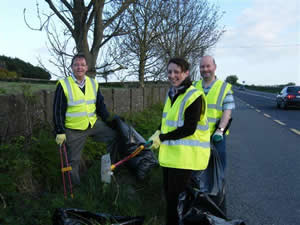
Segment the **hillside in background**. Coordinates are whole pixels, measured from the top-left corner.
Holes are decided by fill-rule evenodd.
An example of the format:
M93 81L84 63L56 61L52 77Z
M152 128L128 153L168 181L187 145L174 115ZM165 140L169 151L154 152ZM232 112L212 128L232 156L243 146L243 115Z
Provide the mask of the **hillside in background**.
M51 77L49 73L41 67L35 66L22 60L17 58L13 58L5 56L1 55L3 56L0 56L0 78L27 78L44 79L49 80Z

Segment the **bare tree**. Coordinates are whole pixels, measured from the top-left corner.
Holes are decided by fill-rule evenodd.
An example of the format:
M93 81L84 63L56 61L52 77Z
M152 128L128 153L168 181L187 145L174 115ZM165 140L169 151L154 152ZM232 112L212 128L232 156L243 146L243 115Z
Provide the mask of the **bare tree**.
M51 12L41 15L39 11L39 6L37 3L38 17L41 21L40 26L37 30L46 30L50 47L51 54L56 59L50 62L58 67L59 67L64 74L67 75L67 61L69 62L70 57L76 53L84 53L87 59L89 67L88 75L95 76L98 69L104 68L108 65L97 66L98 55L101 48L113 37L125 34L122 25L122 16L127 9L136 0L93 0L89 1L79 0L44 0L50 8ZM25 17L25 8L24 10L24 16L26 24L30 27ZM62 25L58 31L58 22Z
M160 22L159 30L165 30L170 24L174 24L173 29L169 32L163 32L159 39L157 46L157 53L164 57L165 66L170 57L178 56L186 58L192 64L191 75L195 76L195 72L200 57L211 47L216 44L219 39L224 32L224 29L218 29L218 21L222 16L215 5L211 4L206 0L191 0L187 1L183 0L171 0L165 2L168 4L167 11L165 11L165 21Z
M164 1L158 0L141 0L136 3L131 5L128 10L125 18L126 30L129 31L128 35L115 39L115 45L118 46L113 53L114 60L120 64L124 65L128 68L128 74L139 80L139 84L142 88L144 85L144 81L150 79L154 79L161 73L160 66L161 62L157 56L155 49L156 40L161 35L163 31L158 32L158 27L161 22L163 15L163 8L165 5Z
M180 56L185 58L193 65L197 65L200 57L204 54L204 52L216 43L224 31L218 29L217 21L221 18L217 8L206 0L170 0L166 1L152 0L140 0L138 3L132 4L127 12L125 23L127 29L130 33L117 39L116 45L119 46L114 53L114 59L120 64L130 68L128 73L139 80L140 86L144 86L144 81L149 80L165 80L166 64L171 57ZM192 75L196 73L197 66L192 66L191 71Z

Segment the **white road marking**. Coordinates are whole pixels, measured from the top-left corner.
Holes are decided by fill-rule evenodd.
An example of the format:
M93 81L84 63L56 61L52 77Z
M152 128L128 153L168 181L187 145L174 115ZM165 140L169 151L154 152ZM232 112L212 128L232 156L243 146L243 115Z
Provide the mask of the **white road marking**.
M296 129L292 128L290 128L290 130L298 135L300 135L300 131Z
M273 120L276 122L281 125L285 126L286 124L278 120Z
M248 92L240 92L238 93L243 93L247 95L250 95L264 98L274 100L275 101L276 100L276 96L272 97L264 96L261 95Z
M264 112L264 116L268 117L269 119L271 116L265 113Z

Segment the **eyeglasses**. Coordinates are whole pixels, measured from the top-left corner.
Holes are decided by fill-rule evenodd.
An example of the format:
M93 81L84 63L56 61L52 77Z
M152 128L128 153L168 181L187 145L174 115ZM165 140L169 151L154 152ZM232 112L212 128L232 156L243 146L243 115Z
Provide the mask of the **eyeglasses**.
M81 67L79 66L83 67L86 67L88 65L84 64L76 64L76 63L72 65L75 67Z

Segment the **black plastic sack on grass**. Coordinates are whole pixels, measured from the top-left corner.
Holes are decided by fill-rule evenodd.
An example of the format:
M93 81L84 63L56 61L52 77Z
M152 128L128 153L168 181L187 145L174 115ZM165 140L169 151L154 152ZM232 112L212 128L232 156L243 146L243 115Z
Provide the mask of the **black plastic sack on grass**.
M133 127L128 125L123 121L117 117L116 122L116 129L119 133L121 137L122 146L119 150L119 155L123 158L131 154L139 145L147 143L146 141ZM158 167L158 162L154 154L151 150L146 148L146 149L142 150L139 154L125 163L125 164L135 175L138 179L143 180L147 175L153 167Z
M177 209L178 213L179 221L179 225L246 225L243 221L238 219L234 220L228 220L223 212L210 197L207 193L200 192L194 189L188 188L186 192L181 193L179 196L179 200Z
M114 225L142 225L144 221L144 217L134 217L118 216L114 216L107 214L96 213L92 213L88 211L79 209L71 209L73 208L67 209L60 208L55 210L54 214L52 219L53 225L92 225L96 224L103 225L109 224Z

